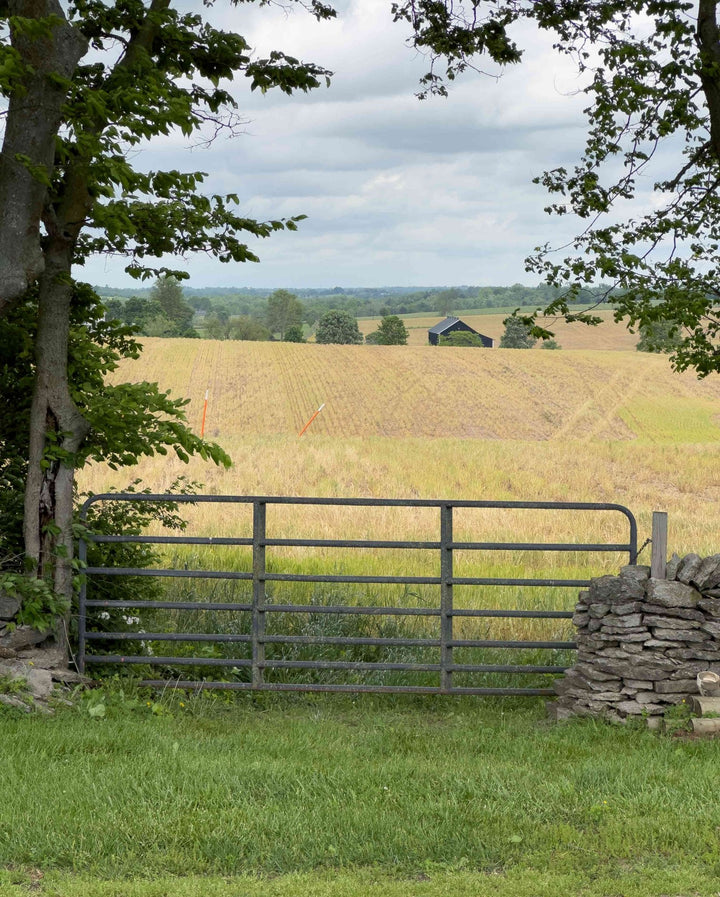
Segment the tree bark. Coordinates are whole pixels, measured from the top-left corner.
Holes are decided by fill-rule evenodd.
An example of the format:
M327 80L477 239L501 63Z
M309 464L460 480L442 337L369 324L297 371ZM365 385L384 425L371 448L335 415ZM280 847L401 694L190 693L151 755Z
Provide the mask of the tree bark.
M25 491L24 532L26 555L33 567L30 573L50 579L55 593L64 599L69 613L73 592L73 540L72 535L75 456L89 433L89 425L75 404L70 393L67 372L72 286L69 280L70 248L61 243L45 253L45 269L40 280L35 383L31 409L28 474ZM59 620L55 638L67 653L67 641L63 620ZM51 452L47 451L50 440L53 444Z
M710 145L716 160L720 161L720 32L717 19L717 0L699 0L696 35L700 59L700 77L710 119Z
M36 280L43 270L44 262L40 244L40 223L54 161L55 141L68 89L56 78L69 79L87 49L87 40L77 29L68 23L58 0L0 0L0 14L39 20L54 16L59 20L48 36L33 41L11 28L11 44L28 70L20 86L11 92L0 161L0 314Z

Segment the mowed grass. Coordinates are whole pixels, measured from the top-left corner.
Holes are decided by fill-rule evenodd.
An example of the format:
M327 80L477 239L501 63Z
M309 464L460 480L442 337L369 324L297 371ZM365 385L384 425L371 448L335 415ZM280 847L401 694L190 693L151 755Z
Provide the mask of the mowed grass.
M1 716L4 796L0 813L0 893L12 897L26 894L152 897L175 895L370 895L436 897L443 894L554 897L562 894L605 895L716 894L720 863L720 806L715 798L719 742L680 740L590 721L550 726L537 703L514 700L351 698L241 699L232 704L173 693L146 701L113 689L87 695L78 708L52 718Z

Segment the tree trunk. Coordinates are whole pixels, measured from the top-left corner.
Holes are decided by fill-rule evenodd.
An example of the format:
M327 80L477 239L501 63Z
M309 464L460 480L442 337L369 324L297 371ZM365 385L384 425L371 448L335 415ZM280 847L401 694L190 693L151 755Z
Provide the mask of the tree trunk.
M39 281L38 327L35 348L36 364L35 383L31 408L28 465L24 509L24 535L26 556L30 564L30 573L49 579L57 596L65 600L69 612L73 594L73 541L72 536L74 480L76 456L89 432L89 425L72 399L68 381L68 351L73 290L71 272L76 243L92 212L95 199L90 188L92 159L99 147L92 148L109 122L99 115L87 121L83 134L91 149L76 150L50 202L44 187L39 199L38 221L41 217L48 234L42 240L43 265ZM171 0L152 0L148 13L128 44L115 72L134 66L149 49L159 26L157 14L168 8ZM57 0L10 0L11 6L50 9L62 13ZM19 268L6 268L3 233L0 229L0 271L15 272L16 283ZM59 620L56 635L67 656L68 648L64 620ZM25 246L40 247L39 231L24 232ZM57 124L45 132L54 151ZM77 55L70 73L84 53L75 43ZM0 315L2 311L3 281L0 273ZM35 219L26 215L25 226L36 225ZM105 89L112 90L112 73L105 83ZM59 71L55 60L45 71ZM0 14L8 5L0 0ZM62 32L70 43L72 36ZM6 284L6 297L11 292ZM58 39L52 45L64 43Z
M717 20L717 0L699 0L696 35L700 61L700 80L705 97L710 120L710 143L715 160L720 160L720 33Z
M56 78L69 79L87 49L87 41L79 31L68 23L58 0L0 0L0 13L37 20L55 16L61 20L52 30L49 36L33 40L11 28L11 42L27 72L20 87L12 90L7 111L5 131L0 159L0 314L34 282L43 270L43 257L40 245L40 221L54 162L55 140L61 120L61 110L67 94L66 86Z
M72 578L73 541L72 535L75 456L89 432L89 426L70 396L67 371L72 286L69 278L71 250L65 241L57 241L45 254L45 270L40 280L35 383L31 410L28 476L25 489L24 532L26 555L33 567L29 572L49 579L57 595L65 599L69 611L73 593ZM59 643L67 650L64 621L59 619L56 634Z

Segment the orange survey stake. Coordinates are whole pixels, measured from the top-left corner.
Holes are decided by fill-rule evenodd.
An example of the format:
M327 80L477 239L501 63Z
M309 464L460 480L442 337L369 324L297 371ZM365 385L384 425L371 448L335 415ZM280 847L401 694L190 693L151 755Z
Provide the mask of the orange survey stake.
M325 406L325 402L319 406L319 407L313 414L301 430L298 435L301 438L306 431Z
M203 410L201 428L201 438L205 437L204 436L208 400L209 388L205 393L204 405Z

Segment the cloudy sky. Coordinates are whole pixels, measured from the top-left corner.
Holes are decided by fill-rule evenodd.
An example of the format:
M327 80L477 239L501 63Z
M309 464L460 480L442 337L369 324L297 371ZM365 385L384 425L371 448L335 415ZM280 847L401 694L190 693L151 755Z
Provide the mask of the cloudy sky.
M530 30L517 32L526 50L525 64L506 70L499 80L470 72L452 87L450 97L419 101L414 95L428 62L406 46L407 27L391 21L389 0L343 0L336 21L318 23L300 8L292 12L243 4L222 10L220 0L211 21L244 34L260 55L274 48L323 65L335 73L331 87L291 97L278 93L252 94L238 81L236 95L245 123L241 137L217 140L209 149L189 148L182 134L156 143L142 152L136 163L148 168L171 167L206 171L208 191L239 194L243 214L260 219L307 214L298 232L278 234L250 245L261 256L261 264L225 265L197 255L184 261L192 286L309 287L407 285L500 285L535 282L523 269L523 258L540 242L562 243L572 232L572 222L545 215L546 194L530 181L544 169L573 162L583 146L584 124L581 111L586 102L572 65ZM81 277L99 285L132 286L120 259L89 261Z

